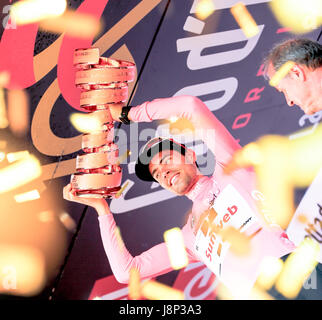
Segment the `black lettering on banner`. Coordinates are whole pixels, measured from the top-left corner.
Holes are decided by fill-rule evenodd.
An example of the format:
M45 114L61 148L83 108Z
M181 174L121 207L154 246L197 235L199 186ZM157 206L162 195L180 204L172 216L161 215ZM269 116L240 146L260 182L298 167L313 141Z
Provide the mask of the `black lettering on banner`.
M314 239L315 240L319 243L322 243L322 221L319 217L315 217L313 223L309 223L305 229L305 230L307 234L305 237L305 238L309 237ZM319 204L317 204L317 205L319 209L319 214L322 218L322 206Z

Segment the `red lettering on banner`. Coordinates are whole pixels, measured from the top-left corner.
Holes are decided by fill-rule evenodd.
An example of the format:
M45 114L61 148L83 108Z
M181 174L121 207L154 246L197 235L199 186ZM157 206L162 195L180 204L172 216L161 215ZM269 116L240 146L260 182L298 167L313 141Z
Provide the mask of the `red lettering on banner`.
M34 49L35 41L38 30L38 23L18 26L16 29L4 29L1 39L0 46L0 71L8 71L10 74L10 81L6 88L12 89L17 88L26 88L32 86L36 81L34 73ZM81 47L87 47L91 46L93 39L87 39L73 38L65 36L61 46L58 65L58 78L59 84L65 98L73 107L77 108L79 103L79 93L74 84L74 73L72 59L74 49ZM94 1L86 0L78 7L77 12L90 14L99 19L103 12L108 0L98 0Z
M266 66L263 64L262 64L259 69L256 75L257 76L264 76L265 72L264 73L265 69L264 67Z
M201 262L195 262L197 263L189 264L185 269L181 269L174 283L173 288L183 291L185 295L185 299L190 300L214 300L216 295L215 289L218 283L216 280L216 276Z
M118 282L114 276L115 275L112 275L96 280L93 287L88 299L88 300L92 300L96 298L99 298L103 300L129 300L129 295L128 284L122 284ZM146 300L143 296L139 299L142 300Z
M67 103L69 103L73 108L79 109L80 90L76 88L75 83L75 74L76 70L73 64L73 56L75 49L79 48L83 48L90 47L93 41L93 38L87 39L82 39L75 37L76 38L66 35L63 40L60 51L58 60L57 75L59 86L62 94ZM89 14L93 16L97 19L100 18L108 1L109 0L98 0L94 1L84 1L78 8L77 12Z
M259 95L265 88L265 86L261 88L255 88L251 90L250 90L246 97L244 101L244 103L246 103L258 100L262 97Z
M293 29L289 28L279 28L276 32L277 34L282 33L289 32Z
M115 278L113 274L109 276L95 281L95 282L89 297L90 298L87 299L92 300L96 298L100 298L106 300L128 300L128 285L119 283Z
M31 24L23 26L19 26L15 29L5 29L1 37L0 50L0 71L8 71L10 74L10 83L6 86L10 89L19 88L25 88L34 84L35 82L33 62L34 50L34 45L38 29L38 24Z
M238 117L237 116L232 126L232 129L238 129L247 126L248 123L252 115L251 113L249 113L240 115ZM243 122L238 122L241 120Z

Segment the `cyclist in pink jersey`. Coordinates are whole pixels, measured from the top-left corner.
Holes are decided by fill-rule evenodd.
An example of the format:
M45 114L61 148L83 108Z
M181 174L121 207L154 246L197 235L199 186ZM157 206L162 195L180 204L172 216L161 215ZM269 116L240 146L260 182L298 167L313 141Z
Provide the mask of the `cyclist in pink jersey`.
M224 174L224 166L231 158L236 150L241 148L229 132L200 99L192 96L177 96L171 98L157 99L150 102L146 102L138 106L124 109L126 120L137 122L150 122L158 119L183 118L189 120L194 126L196 139L202 139L214 155L216 162L213 175L209 177L201 174L196 163L196 157L195 152L172 140L161 137L150 140L145 146L137 161L135 168L137 176L141 179L147 181L156 181L164 188L180 196L184 195L193 201L192 211L182 231L189 262L202 261L212 270L227 287L233 290L240 288L244 293L249 291L255 282L258 275L260 263L265 256L281 257L291 252L295 247L280 227L266 221L257 209L256 201L263 201L263 195L255 188L255 174L251 168L239 169L228 175ZM64 188L64 199L85 204L93 207L97 210L101 235L104 248L114 275L119 282L128 283L130 270L133 266L138 269L142 279L146 278L155 277L173 270L170 261L165 243L161 243L137 256L133 257L123 245L121 248L115 232L116 225L108 205L104 199L88 199L75 196L70 184ZM211 218L216 222L217 227L221 228L225 225L237 228L250 239L250 253L243 256L236 255L219 240L214 235L208 251L204 252L200 238L203 236L199 228L204 220L204 213L213 208L216 215ZM111 112L114 120L118 122L122 111L122 106L111 107ZM217 257L212 252L212 245L217 248ZM219 250L222 246L226 249L218 255ZM224 208L223 212L220 207Z

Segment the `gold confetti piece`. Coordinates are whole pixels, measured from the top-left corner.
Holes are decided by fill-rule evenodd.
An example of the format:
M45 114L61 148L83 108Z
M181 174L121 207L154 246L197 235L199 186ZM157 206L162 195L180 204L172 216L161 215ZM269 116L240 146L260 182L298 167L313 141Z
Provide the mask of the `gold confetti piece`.
M41 166L38 159L35 156L31 155L6 167L0 170L0 193L6 192L12 190L29 182L36 179L40 176L42 171Z
M243 157L245 158L253 164L251 165L257 165L261 163L262 163L263 159L261 151L259 147L254 143L249 143L251 144L246 145L244 149L243 150Z
M8 90L8 115L9 127L13 134L20 136L26 134L29 124L29 103L27 93L23 90L15 89L13 90Z
M277 278L281 272L283 268L283 262L281 259L274 257L265 257L262 261L260 267L259 275L257 279L256 284L260 287L266 290L270 290L276 281Z
M10 79L10 73L6 71L2 71L1 73L0 71L0 87L2 88L6 87L9 83Z
M296 250L289 256L285 262L285 265L276 283L276 289L287 298L292 299L296 298L303 285L305 281L312 272L316 266L318 262L317 260L319 256L320 251L320 247L318 243L310 238L305 238Z
M0 292L3 293L25 296L32 296L38 294L44 287L46 283L46 272L45 257L41 251L33 247L19 245L11 245L1 244L0 247Z
M70 115L70 121L75 128L79 131L85 133L93 132L98 131L102 129L102 125L100 121L91 114L78 113L74 113Z
M54 0L56 1L48 0L23 0L25 1L20 1L13 4L10 11L10 15L11 17L17 25L21 25L26 24L33 23L49 18L57 16L63 14L66 9L67 4L66 0Z
M38 214L38 217L40 221L45 223L52 222L55 220L55 216L53 212L49 210L47 211L43 211Z
M274 75L270 80L269 83L271 86L276 87L282 79L286 77L287 75L295 65L295 62L291 61L287 61L289 62L284 63Z
M172 268L176 270L180 269L188 265L188 259L181 230L178 228L174 228L164 232L164 239L167 246L169 256Z
M196 14L197 18L204 20L205 19L212 14L215 10L215 8L213 0L199 0L196 6Z
M118 245L120 250L123 251L125 248L125 246L121 235L120 228L118 227L116 227L114 233L116 237Z
M81 38L92 38L98 34L102 30L102 25L94 16L87 14L80 13L72 11L67 11L62 15L55 18L51 18L43 20L39 23L39 27L43 30L48 32L59 33L57 34L65 33L72 37Z
M322 137L322 125L318 125L313 133L307 136L303 136L299 139L291 140L284 136L270 135L262 137L255 142L260 151L260 161L256 163L252 157L248 157L243 151L245 147L235 152L230 162L225 166L224 171L227 175L238 168L243 168L253 166L256 174L257 188L261 193L265 199L258 202L258 211L262 213L265 219L269 214L270 218L269 224L277 224L283 228L287 228L294 214L294 187L298 187L302 188L311 184L321 167L322 155L321 141ZM303 131L297 134L301 136Z
M129 181L125 182L125 183L117 193L116 192L115 198L117 198L121 197L122 194L127 187L129 183Z
M26 151L21 151L10 153L7 154L7 159L9 163L11 163L15 161L20 160L29 156L29 151L25 150Z
M184 300L184 294L182 291L172 288L168 286L152 280L149 280L142 284L141 291L142 295L146 298L150 300Z
M179 118L174 116L172 118L171 116L169 120L171 123L175 123Z
M59 219L63 225L64 225L67 230L71 231L75 231L76 227L76 224L74 220L68 213L65 212L59 215Z
M117 164L119 165L123 163L123 161L125 161L130 154L130 152L131 151L127 150L117 159Z
M226 242L226 241L230 243L230 251L237 255L246 255L250 253L250 239L245 235L240 232L236 229L232 227L227 227L222 230L219 234L221 236L223 241Z
M322 10L322 4L321 0L307 0L303 1L285 0L274 0L269 3L269 5L279 23L286 28L290 28L292 33L299 34L307 33L315 29L319 28L322 22L321 14Z
M6 103L5 105L4 91L2 87L0 87L0 129L3 129L8 127L9 123L7 116Z
M255 285L247 297L234 295L226 286L221 283L217 286L216 290L217 298L220 300L241 300L239 299L247 300L274 300L274 297L273 297L265 291L259 287Z
M128 294L130 299L133 300L139 300L141 297L140 278L140 274L137 268L131 268L130 271L129 284L128 286L129 294Z
M6 156L5 152L0 152L0 162L2 162L6 157Z
M308 224L309 222L309 221L306 215L302 214L300 214L300 216L299 214L297 218L298 222L299 222L303 224Z
M254 142L252 142L245 146L241 149L236 151L233 158L224 168L224 172L225 174L229 174L238 168L245 167L254 166L262 164L264 158L261 149L259 145Z
M39 194L38 190L34 190L20 194L14 196L15 201L19 203L35 200L40 198L40 194Z
M247 38L250 38L258 34L259 30L259 29L254 19L247 9L245 5L241 2L240 2L232 6L230 10L236 21L237 22Z

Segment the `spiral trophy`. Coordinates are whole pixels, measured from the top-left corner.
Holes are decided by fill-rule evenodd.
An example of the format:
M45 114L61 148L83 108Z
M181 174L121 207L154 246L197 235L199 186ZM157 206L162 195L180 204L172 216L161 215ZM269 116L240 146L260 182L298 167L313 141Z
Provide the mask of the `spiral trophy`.
M121 188L122 172L119 161L119 151L118 147L114 142L114 122L110 112L109 105L123 103L127 100L128 94L128 83L134 80L135 76L135 64L127 61L111 59L111 58L100 57L98 48L91 47L86 49L76 49L74 53L74 64L77 69L76 74L76 87L81 90L80 102L80 106L84 111L88 111L99 123L99 130L82 134L82 152L77 155L76 164L76 172L71 177L71 182L72 188L76 191L76 195L84 197L101 198L113 198Z

